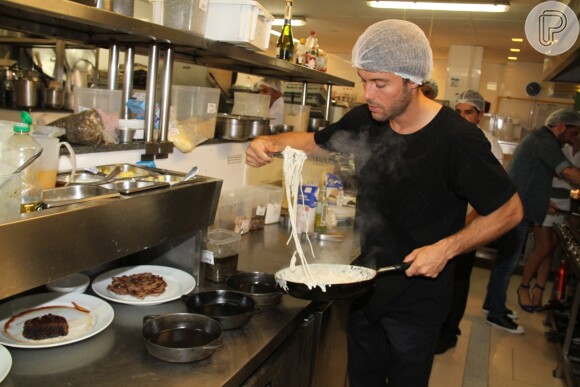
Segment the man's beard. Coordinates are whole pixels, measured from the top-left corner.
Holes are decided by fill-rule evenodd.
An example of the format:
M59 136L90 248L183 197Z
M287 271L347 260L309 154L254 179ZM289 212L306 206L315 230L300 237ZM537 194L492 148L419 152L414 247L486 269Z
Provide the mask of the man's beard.
M410 89L405 82L403 91L401 97L390 105L384 107L381 116L379 120L378 117L373 117L376 119L379 121L387 121L395 118L401 115L405 112L409 105L411 100L411 94Z

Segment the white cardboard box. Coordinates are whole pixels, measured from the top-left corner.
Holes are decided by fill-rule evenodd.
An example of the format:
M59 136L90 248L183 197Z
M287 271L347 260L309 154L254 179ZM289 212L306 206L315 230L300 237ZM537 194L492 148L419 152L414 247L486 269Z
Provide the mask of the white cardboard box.
M208 14L205 32L205 37L213 40L225 42L255 50L264 51L268 49L270 40L270 33L274 17L256 1L248 0L209 0Z

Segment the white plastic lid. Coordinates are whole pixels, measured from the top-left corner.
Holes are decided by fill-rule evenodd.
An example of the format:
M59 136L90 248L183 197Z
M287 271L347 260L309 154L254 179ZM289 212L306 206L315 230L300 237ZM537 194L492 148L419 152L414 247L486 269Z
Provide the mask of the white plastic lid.
M119 119L119 121L118 128L123 129L121 128L132 129L144 129L144 120L138 119Z

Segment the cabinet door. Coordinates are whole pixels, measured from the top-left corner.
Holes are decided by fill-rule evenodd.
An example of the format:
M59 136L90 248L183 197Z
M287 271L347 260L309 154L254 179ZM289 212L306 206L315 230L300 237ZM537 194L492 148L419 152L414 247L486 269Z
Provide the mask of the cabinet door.
M314 315L309 315L298 329L285 340L281 345L250 378L248 378L242 386L245 387L264 387L287 386L309 386L311 382L311 368L313 359L314 327Z

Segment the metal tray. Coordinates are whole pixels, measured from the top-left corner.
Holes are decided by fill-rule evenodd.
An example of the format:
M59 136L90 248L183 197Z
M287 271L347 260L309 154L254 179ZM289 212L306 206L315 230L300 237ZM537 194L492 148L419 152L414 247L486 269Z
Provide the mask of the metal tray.
M126 195L142 191L161 188L170 186L170 183L166 182L158 182L139 180L121 180L101 185L99 186L111 190L115 190L122 194Z
M73 185L69 186L43 190L43 201L44 207L48 208L60 206L93 200L112 198L117 198L120 196L119 192L95 185Z
M147 169L131 164L111 164L109 165L104 165L95 167L98 171L107 175L117 166L121 168L121 172L116 177L116 179L133 178L147 177L148 176L156 175L158 174Z
M105 178L105 174L99 172L95 174L95 173L86 171L82 172L75 172L74 183L94 183L99 181ZM69 182L70 176L70 171L68 172L59 172L57 175L57 185L62 186Z
M143 178L139 178L133 179L136 181L159 182L166 182L172 185L183 181L184 176L180 175L168 174L159 174L161 175L148 176L150 177Z

